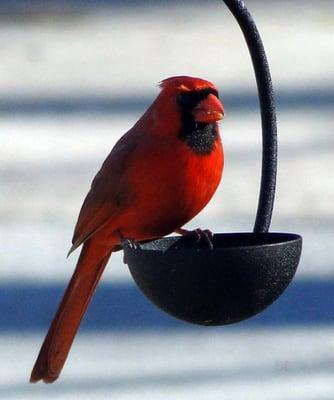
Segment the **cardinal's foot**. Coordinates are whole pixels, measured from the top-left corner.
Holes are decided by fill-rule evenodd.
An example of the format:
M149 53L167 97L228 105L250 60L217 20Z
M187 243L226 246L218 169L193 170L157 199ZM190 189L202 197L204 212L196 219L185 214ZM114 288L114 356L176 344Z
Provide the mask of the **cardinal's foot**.
M118 229L114 231L114 233L118 238L120 242L121 248L128 247L132 249L138 249L140 248L140 244L136 241L132 239L124 237L124 236L120 230Z
M134 240L130 239L125 239L121 241L121 246L123 250L126 248L135 249L133 250L139 249L141 248L140 244ZM126 257L125 251L123 254L123 262L124 264L128 264Z
M207 229L203 230L199 228L198 228L194 230L188 230L181 228L179 228L174 232L184 235L194 236L196 239L196 243L199 243L200 241L204 241L208 246L211 249L213 249L213 245L212 241L213 237L213 233L209 230Z
M141 248L139 243L134 240L130 239L124 239L121 243L122 248L127 247L129 247L131 249L139 249Z

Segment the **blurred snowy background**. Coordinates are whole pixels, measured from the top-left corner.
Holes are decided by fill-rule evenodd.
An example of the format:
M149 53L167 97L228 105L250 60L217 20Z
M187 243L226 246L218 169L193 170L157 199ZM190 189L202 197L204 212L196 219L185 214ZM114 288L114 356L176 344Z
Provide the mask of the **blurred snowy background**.
M334 398L334 252L332 243L334 230L333 132L334 80L334 5L332 1L268 1L250 0L246 2L261 32L271 67L276 95L279 129L279 169L275 207L271 230L301 233L304 239L303 257L294 282L277 302L259 316L233 326L214 328L198 328L173 319L157 310L136 290L119 253L113 256L59 381L51 386L27 384L30 371L51 318L73 269L77 255L65 259L79 209L93 177L116 140L131 127L157 94L157 82L166 77L183 74L203 77L217 83L226 111L222 132L226 156L226 167L223 182L212 202L189 226L226 232L251 230L254 221L259 187L261 143L259 109L252 66L241 32L221 1L78 1L44 2L32 1L0 1L0 372L0 399L109 399L141 399L328 400Z

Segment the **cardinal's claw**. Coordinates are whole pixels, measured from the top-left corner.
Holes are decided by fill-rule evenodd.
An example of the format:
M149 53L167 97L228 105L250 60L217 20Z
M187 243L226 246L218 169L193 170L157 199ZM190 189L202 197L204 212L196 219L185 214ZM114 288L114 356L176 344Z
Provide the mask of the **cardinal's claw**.
M198 237L197 242L204 240L211 250L212 248L213 250L213 245L212 241L213 237L213 233L209 230L207 229L203 230L199 228L198 228L193 231L197 233L196 234Z
M213 233L209 230L207 229L201 230L203 229L198 228L194 230L188 230L181 228L174 231L182 235L188 235L195 236L196 240L196 243L198 243L202 240L207 244L210 249L213 249L213 245L212 241L213 237Z
M198 228L194 231L198 238L197 241L198 242L202 240L204 240L207 245L208 245L210 249L213 249L213 245L212 241L213 237L213 233L209 230L207 229L203 230L199 228Z
M139 243L134 240L130 239L124 239L123 241L122 239L121 245L123 249L123 250L127 247L134 250L139 249L141 248ZM126 253L124 251L123 254L123 262L124 264L128 264L126 257Z
M124 237L122 233L119 229L118 229L114 231L114 233L118 238L118 239L120 242L121 247L124 249L124 247L128 247L131 249L138 249L140 248L140 244L136 241L132 239Z
M140 244L134 240L130 239L124 239L121 244L122 247L129 247L131 249L135 249L133 250L140 249Z

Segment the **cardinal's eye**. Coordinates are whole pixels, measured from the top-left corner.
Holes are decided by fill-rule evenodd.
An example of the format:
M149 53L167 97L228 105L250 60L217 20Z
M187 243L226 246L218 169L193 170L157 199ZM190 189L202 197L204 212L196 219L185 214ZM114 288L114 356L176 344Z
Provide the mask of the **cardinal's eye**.
M217 90L210 88L206 89L204 89L195 91L191 91L179 93L177 97L177 102L180 107L184 110L190 111L191 110L202 100L206 98L209 94L213 94L218 98L219 98Z
M179 94L178 93L177 100L178 104L183 108L190 108L192 102L192 96L191 92L183 92Z

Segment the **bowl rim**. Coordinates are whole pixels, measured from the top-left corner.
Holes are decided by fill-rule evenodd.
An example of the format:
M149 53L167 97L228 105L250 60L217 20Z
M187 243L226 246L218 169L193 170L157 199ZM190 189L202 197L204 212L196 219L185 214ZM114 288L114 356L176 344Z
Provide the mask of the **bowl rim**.
M234 236L240 236L238 237L255 235L256 236L268 236L280 238L281 236L281 240L273 243L261 243L233 245L229 245L222 247L217 247L213 249L207 248L186 248L172 249L168 248L163 250L162 249L146 248L138 248L136 249L126 246L122 249L127 252L139 253L139 252L159 254L164 254L167 252L170 254L180 252L190 253L188 252L193 251L197 253L213 253L217 251L223 251L227 249L236 249L240 248L247 249L258 247L272 247L281 246L287 244L302 242L302 236L298 234L294 233L286 232L248 232L229 232L223 233L221 232L213 233L214 237L216 235L229 237ZM146 241L141 243L144 245L155 241L173 239L181 239L183 236L167 236ZM284 236L287 239L283 240Z

